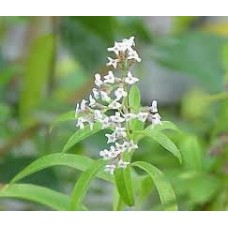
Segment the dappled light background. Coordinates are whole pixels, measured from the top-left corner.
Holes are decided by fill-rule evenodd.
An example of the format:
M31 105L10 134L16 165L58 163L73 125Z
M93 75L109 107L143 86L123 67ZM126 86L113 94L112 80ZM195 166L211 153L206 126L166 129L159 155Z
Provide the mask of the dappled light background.
M57 116L74 111L76 102L89 95L94 85L94 73L106 74L108 70L106 66L108 53L107 49L115 42L134 35L137 49L143 62L134 65L133 74L140 78L139 87L142 94L142 105L150 105L153 99L158 100L162 120L171 120L181 129L181 133L167 132L180 149L183 157L183 164L179 164L178 160L158 144L150 139L143 140L139 145L142 149L135 153L133 159L147 161L158 167L164 172L174 188L180 210L228 210L228 21L228 17L0 17L0 188L9 182L22 169L37 158L47 154L60 153L66 141L76 130L75 119L56 123ZM22 183L31 183L47 187L69 194L81 172L68 168L59 166L43 170L24 179ZM112 210L112 186L101 180L94 180L86 198L86 205L90 205L90 210ZM86 155L97 160L100 152L106 142L103 131L72 147L69 153ZM0 210L50 210L41 205L21 200L0 198ZM143 210L161 210L157 191L150 179L145 179L146 190L144 194L149 200L140 199Z

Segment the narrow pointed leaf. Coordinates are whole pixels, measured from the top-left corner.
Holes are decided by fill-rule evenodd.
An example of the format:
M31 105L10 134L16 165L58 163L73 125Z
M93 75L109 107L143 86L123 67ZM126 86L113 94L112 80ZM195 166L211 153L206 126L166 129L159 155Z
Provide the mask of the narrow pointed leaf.
M81 175L77 182L73 191L71 200L71 204L70 206L71 210L80 210L81 206L81 203L85 196L87 191L88 191L89 185L95 177L98 172L106 165L107 161L101 160L97 160L84 172Z
M49 167L58 165L70 167L81 171L84 171L94 163L94 160L84 156L71 154L61 154L57 153L59 154L52 154L44 156L38 159L29 165L15 176L11 182L13 183L18 181L25 177L30 175L36 172L44 169ZM112 182L113 180L112 176L102 170L101 171L97 173L97 178L98 177L107 181Z
M75 132L69 139L66 143L62 151L62 153L64 153L79 142L84 139L102 130L102 127L100 123L95 123L92 130L91 130L89 125L85 126L85 128L84 129L80 129Z
M126 169L122 169L120 168L116 169L115 174L115 179L117 188L121 198L128 206L132 206L135 204L133 187L132 184L131 171L129 165Z
M15 198L27 200L42 204L51 208L55 210L68 210L70 202L70 197L61 193L55 191L47 188L35 185L29 184L10 184L0 188L0 198Z
M133 85L130 90L129 95L129 104L132 110L134 111L138 111L138 110L140 106L140 102L141 98L140 96L140 92L137 86L135 85Z
M145 131L149 132L154 131L170 130L177 131L179 132L180 130L175 124L170 121L162 121L162 124L160 125L153 126L151 125L146 128Z
M146 162L140 161L132 163L132 166L135 166L143 170L148 173L148 174L152 179L158 191L159 196L162 204L164 208L164 210L177 210L176 199L175 193L171 185L166 179L163 173L158 169L154 166Z

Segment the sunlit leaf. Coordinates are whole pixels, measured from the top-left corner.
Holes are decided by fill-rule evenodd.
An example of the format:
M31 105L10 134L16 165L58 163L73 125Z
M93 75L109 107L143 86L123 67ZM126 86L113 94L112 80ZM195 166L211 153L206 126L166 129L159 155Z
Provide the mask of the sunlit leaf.
M75 132L69 139L66 143L62 151L62 153L64 153L79 142L80 141L102 130L102 125L99 123L95 123L92 130L91 130L89 125L85 126L85 128L84 129L80 129Z
M148 174L152 179L153 180L158 191L159 196L162 204L164 208L164 210L177 210L176 199L175 193L171 185L166 179L163 173L158 169L154 166L146 162L140 161L132 163L132 166L135 166L143 170L148 173Z
M95 162L91 159L87 157L79 155L71 154L61 154L57 153L59 154L52 154L44 156L38 159L29 165L15 176L12 181L12 182L16 182L27 176L44 169L52 166L56 166L58 165L70 167L79 170L84 171L94 163ZM96 176L107 181L112 182L113 180L112 176L102 170L96 174Z
M71 207L71 210L80 210L82 200L83 200L89 187L89 185L95 177L98 172L104 167L107 162L107 161L102 160L98 160L92 164L86 171L82 173L79 179L78 179L72 194L70 209Z
M35 185L27 184L8 184L10 185L6 185L1 188L0 189L0 198L15 198L27 200L42 204L51 208L55 210L68 210L70 202L70 197L61 193L55 191L47 188Z
M129 206L133 206L135 204L133 187L132 184L131 170L129 166L125 169L121 169L121 168L116 169L115 174L116 185L120 196L123 201Z
M133 85L130 90L129 95L129 104L132 110L134 111L138 111L139 107L140 107L140 103L141 99L140 92L137 86L135 85Z

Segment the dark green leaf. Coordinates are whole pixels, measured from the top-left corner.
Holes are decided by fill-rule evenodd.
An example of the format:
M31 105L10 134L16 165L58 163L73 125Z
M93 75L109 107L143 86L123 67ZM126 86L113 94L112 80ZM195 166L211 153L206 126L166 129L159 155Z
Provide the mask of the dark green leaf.
M69 154L51 154L42 157L38 159L29 165L23 170L16 175L13 179L12 182L16 182L27 176L32 174L43 169L53 166L59 165L66 166L77 169L83 171L84 171L94 163L95 162L91 159L87 157L79 155ZM97 177L98 177L107 181L113 182L113 180L112 176L107 173L103 171L101 171L97 173Z
M163 173L158 169L154 166L146 162L140 161L132 163L134 164L131 165L134 166L138 167L148 173L149 175L153 180L158 191L159 196L162 204L165 210L177 210L176 199L176 198L175 194L171 185L166 179Z
M132 183L131 170L129 166L125 169L121 169L121 168L116 169L115 174L116 185L121 198L128 206L132 206L135 204L133 186L132 188Z
M47 206L53 209L58 210L68 210L70 202L70 198L68 196L50 189L43 187L35 185L27 184L10 184L5 186L0 189L0 199L1 197L8 198L16 198L28 200L36 202Z
M107 162L107 161L102 160L98 160L92 164L86 171L82 173L76 184L72 194L71 202L71 206L70 206L72 210L80 210L82 200L83 200L89 187L89 185L99 171L104 167Z
M80 129L73 134L66 143L62 151L62 153L64 153L79 142L80 141L102 130L102 127L100 123L95 123L92 130L91 130L89 125L85 126L85 128L84 129Z

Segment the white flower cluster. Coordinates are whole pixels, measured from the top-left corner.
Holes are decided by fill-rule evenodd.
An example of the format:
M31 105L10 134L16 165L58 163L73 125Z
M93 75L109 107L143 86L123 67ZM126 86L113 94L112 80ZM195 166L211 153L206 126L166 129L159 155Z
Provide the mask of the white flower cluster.
M95 82L96 88L92 88L92 93L89 97L89 101L82 100L81 104L77 104L76 107L77 126L82 130L87 122L92 130L93 128L93 124L97 122L101 123L103 129L107 128L112 129L112 134L104 134L107 138L107 143L111 144L110 148L100 151L100 156L109 161L109 164L105 166L105 171L109 172L113 174L116 168L126 168L130 161L124 161L124 153L128 153L138 148L138 146L129 136L128 122L133 119L137 119L142 122L149 121L154 125L161 124L160 117L157 107L157 103L154 99L151 106L143 109L137 113L131 113L127 98L129 87L139 81L139 78L133 76L129 69L133 63L142 61L141 59L136 51L131 47L135 46L134 37L130 37L129 39L123 39L122 42L115 42L113 47L108 48L108 51L113 52L116 57L115 59L108 57L109 62L106 65L120 70L120 77L117 77L112 71L108 71L108 74L102 77L100 74L95 74Z

